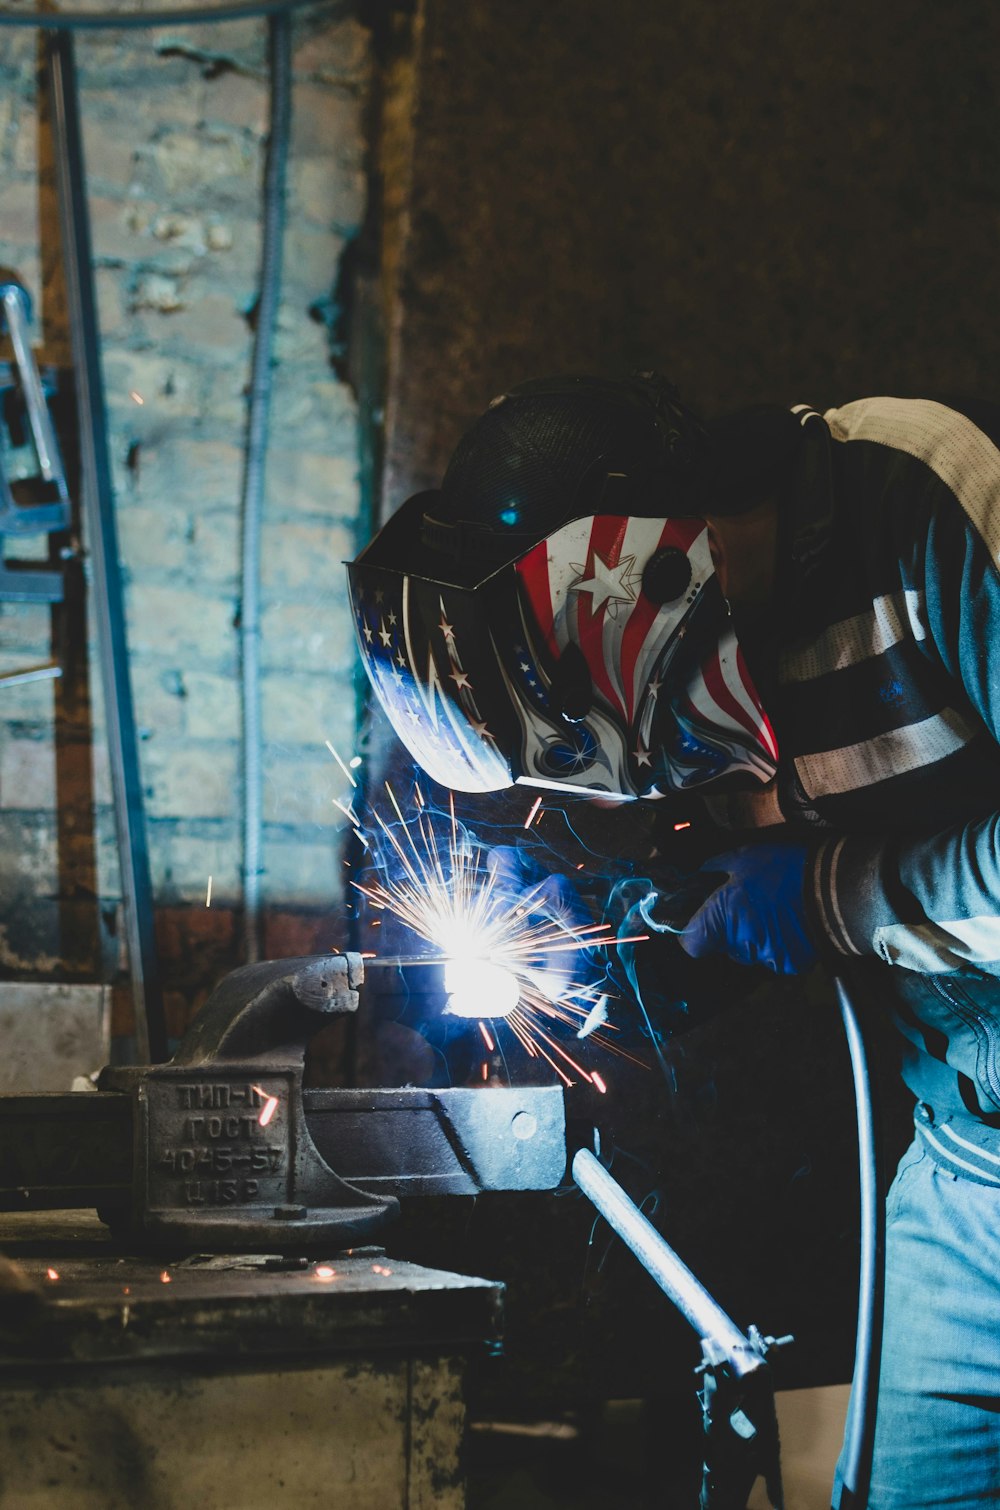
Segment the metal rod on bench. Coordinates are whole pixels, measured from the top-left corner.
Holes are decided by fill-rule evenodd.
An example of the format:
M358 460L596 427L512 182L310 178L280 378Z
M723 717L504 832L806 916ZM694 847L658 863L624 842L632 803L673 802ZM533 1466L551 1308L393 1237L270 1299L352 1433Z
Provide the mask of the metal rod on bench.
M141 1063L165 1060L167 1049L161 986L156 959L151 888L132 693L129 676L123 593L107 437L107 419L101 367L91 240L72 33L63 31L49 38L47 55L52 104L57 180L71 324L80 434L83 506L93 571L93 597L97 627L134 1010L137 1055Z

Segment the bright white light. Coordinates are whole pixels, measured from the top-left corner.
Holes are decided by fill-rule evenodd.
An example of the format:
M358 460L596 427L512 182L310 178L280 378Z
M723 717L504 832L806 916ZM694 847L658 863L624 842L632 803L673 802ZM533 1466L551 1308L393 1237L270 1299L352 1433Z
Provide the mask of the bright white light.
M516 976L504 967L479 959L450 959L445 965L444 982L449 995L445 1010L450 1014L468 1018L485 1018L506 1017L518 1004L520 989Z

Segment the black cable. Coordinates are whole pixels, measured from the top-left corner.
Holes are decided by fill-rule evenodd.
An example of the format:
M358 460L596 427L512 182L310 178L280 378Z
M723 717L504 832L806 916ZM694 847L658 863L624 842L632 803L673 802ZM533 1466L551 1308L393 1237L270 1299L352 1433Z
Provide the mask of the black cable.
M17 12L0 10L0 27L31 27L52 31L68 31L98 29L139 29L166 26L223 22L277 14L308 6L318 9L340 4L340 0L249 0L241 3L170 9L149 12L97 11L71 13L55 12Z
M272 85L269 140L265 177L260 300L257 306L242 501L242 564L240 626L243 744L243 879L245 958L248 964L260 959L260 885L262 846L262 780L260 690L260 550L274 343L280 297L282 250L285 222L285 196L291 113L291 21L287 8L269 19Z

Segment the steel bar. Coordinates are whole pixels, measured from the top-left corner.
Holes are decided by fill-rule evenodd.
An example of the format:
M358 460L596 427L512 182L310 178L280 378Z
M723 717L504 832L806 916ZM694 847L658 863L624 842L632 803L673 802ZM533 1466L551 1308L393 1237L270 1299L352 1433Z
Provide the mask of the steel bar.
M11 672L0 673L0 686L18 685L43 680L51 680L60 678L63 673L62 667L58 663L50 662L33 667Z
M710 1340L726 1358L737 1377L766 1368L766 1362L742 1332L593 1154L582 1148L573 1156L572 1173L575 1182L685 1318L701 1339Z
M100 658L135 1023L137 1059L147 1063L165 1060L167 1047L161 988L156 959L152 898L132 693L129 675L123 592L107 436L107 419L99 350L99 338L86 181L72 33L60 31L47 42L58 192L61 218L79 415L83 507L93 574L93 594Z

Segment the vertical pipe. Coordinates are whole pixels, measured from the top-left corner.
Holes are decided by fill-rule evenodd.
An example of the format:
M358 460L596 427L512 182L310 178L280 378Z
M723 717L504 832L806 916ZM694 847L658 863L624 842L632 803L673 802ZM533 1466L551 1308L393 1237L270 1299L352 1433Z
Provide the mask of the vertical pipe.
M286 174L291 110L291 18L287 11L269 17L271 81L270 128L265 176L260 297L257 310L250 390L246 456L243 485L240 636L243 761L242 819L243 837L244 954L247 963L257 962L261 953L262 798L262 747L260 690L260 550L274 339L280 296Z
M114 803L129 962L135 1017L136 1050L140 1062L155 1062L166 1058L166 1029L156 955L152 898L133 703L129 674L124 602L107 439L107 420L101 361L85 171L72 32L56 32L47 44L56 156L56 168L79 415L83 512L86 521Z

